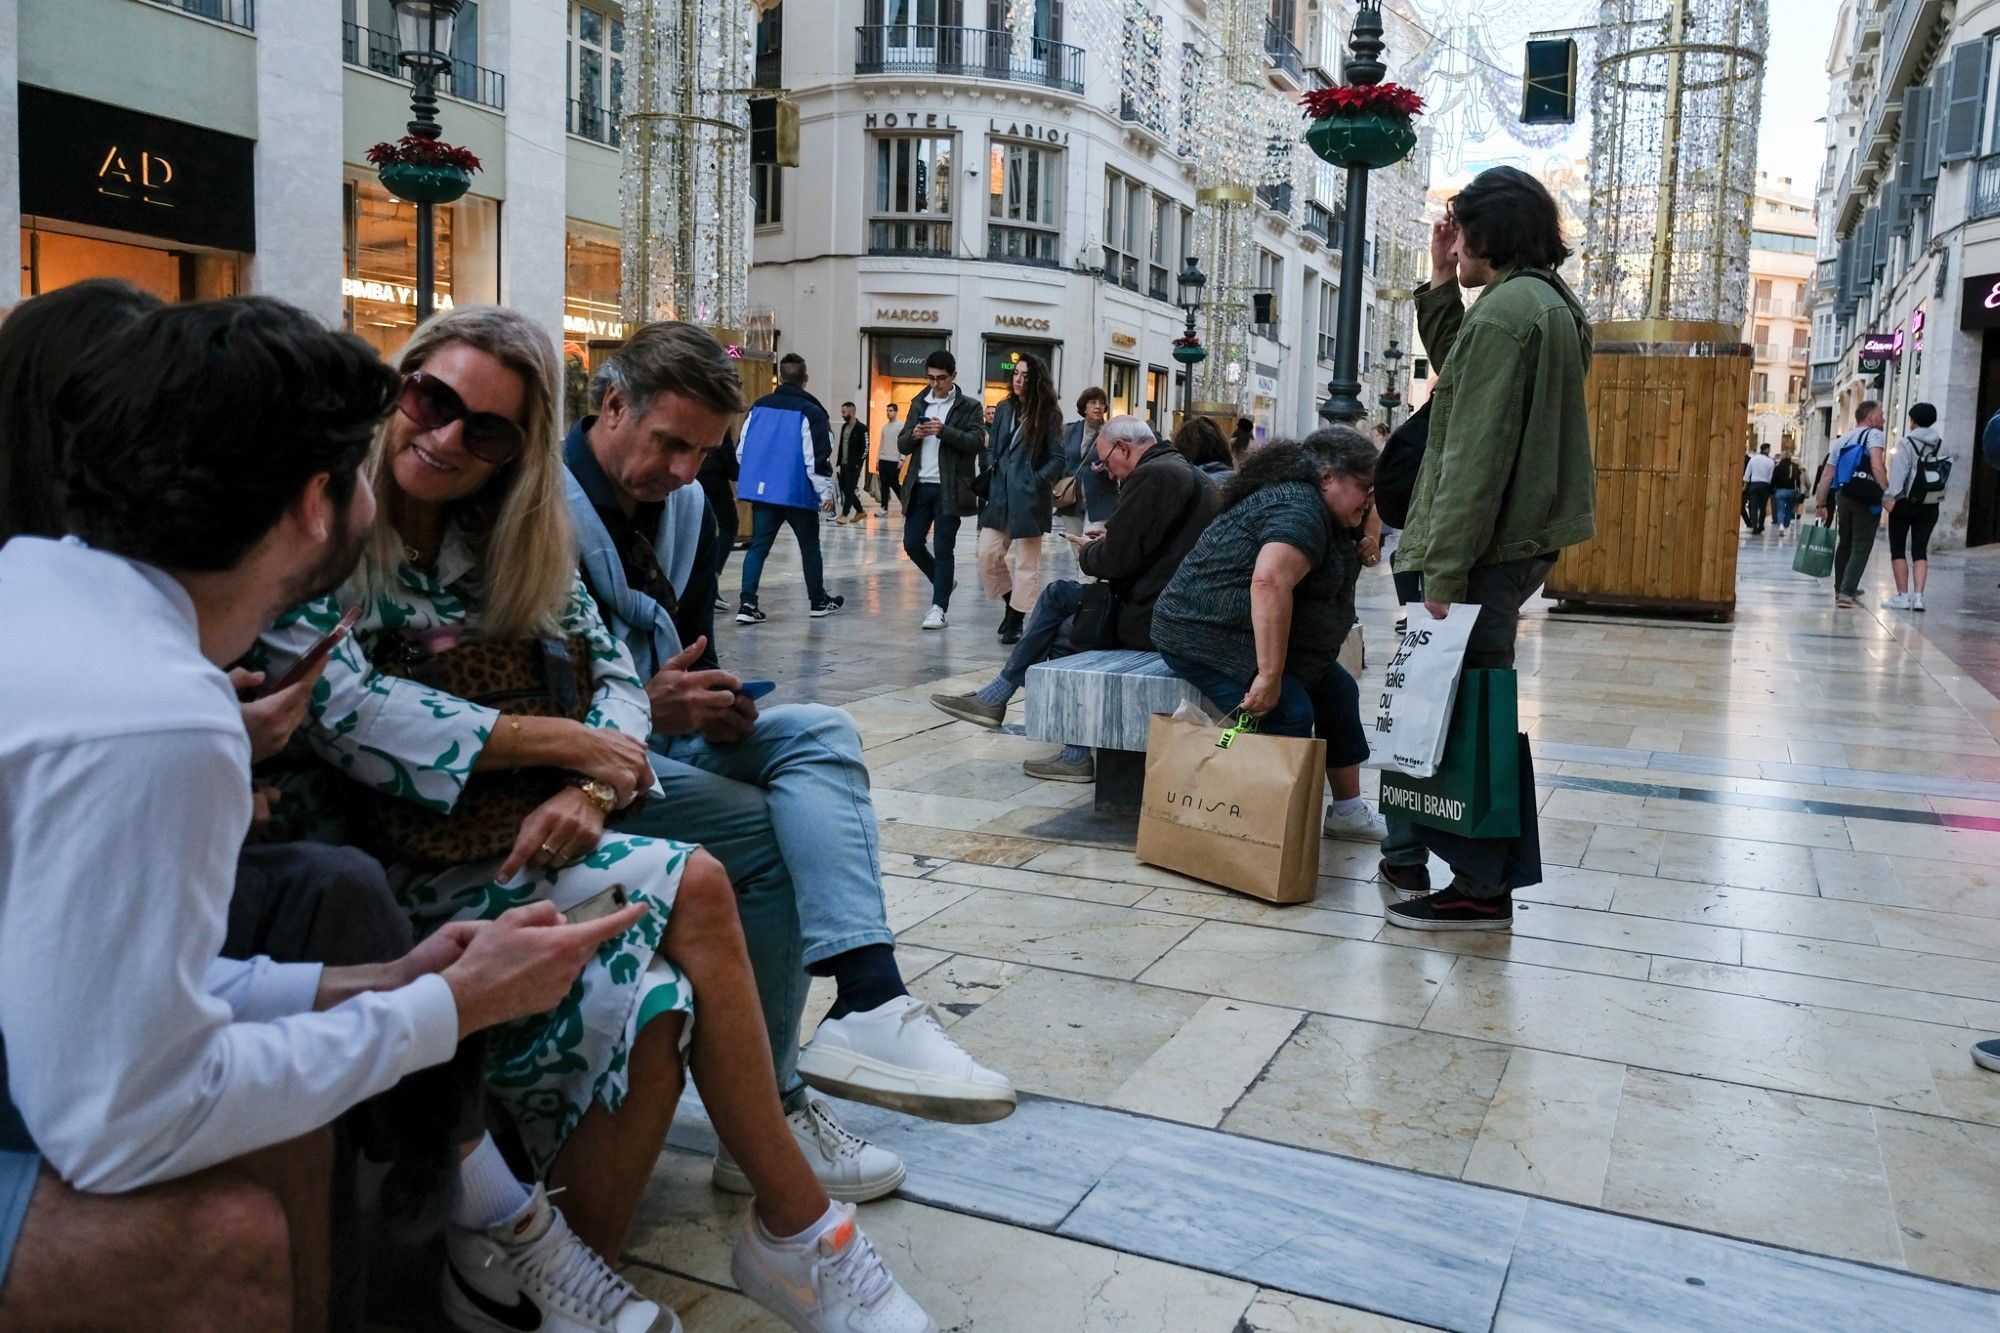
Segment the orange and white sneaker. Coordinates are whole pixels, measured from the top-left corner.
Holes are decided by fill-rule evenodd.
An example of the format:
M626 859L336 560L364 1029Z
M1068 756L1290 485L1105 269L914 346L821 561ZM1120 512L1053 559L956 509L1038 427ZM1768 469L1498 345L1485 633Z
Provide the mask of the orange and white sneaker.
M937 1333L937 1325L896 1281L857 1224L853 1204L834 1203L825 1224L810 1231L802 1244L772 1240L752 1213L747 1219L732 1253L731 1272L738 1289L777 1316L798 1333Z

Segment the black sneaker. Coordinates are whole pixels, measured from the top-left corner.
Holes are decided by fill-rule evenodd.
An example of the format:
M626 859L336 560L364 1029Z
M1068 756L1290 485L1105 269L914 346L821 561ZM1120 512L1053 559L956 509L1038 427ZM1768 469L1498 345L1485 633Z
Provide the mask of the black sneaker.
M713 600L712 604L714 610L726 612L730 609L730 603L724 598L720 596L716 596Z
M809 614L814 618L821 618L840 612L844 606L844 596L831 596L824 600L813 604Z
M1497 898L1477 899L1469 897L1454 887L1449 887L1421 898L1392 904L1387 908L1387 918L1390 924L1408 929L1431 931L1500 931L1511 929L1512 915L1511 893L1504 893Z
M1405 900L1427 896L1432 892L1428 866L1395 866L1383 859L1378 866L1378 877Z
M763 623L767 618L754 602L743 602L739 606L735 619L739 625L745 625Z

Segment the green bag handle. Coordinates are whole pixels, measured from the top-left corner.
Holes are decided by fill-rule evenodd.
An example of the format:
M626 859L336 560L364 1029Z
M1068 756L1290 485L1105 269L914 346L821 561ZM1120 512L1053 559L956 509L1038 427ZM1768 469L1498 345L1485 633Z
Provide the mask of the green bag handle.
M1229 749L1240 733L1256 733L1258 726L1258 718L1244 710L1238 710L1234 724L1224 729L1216 743L1217 748Z

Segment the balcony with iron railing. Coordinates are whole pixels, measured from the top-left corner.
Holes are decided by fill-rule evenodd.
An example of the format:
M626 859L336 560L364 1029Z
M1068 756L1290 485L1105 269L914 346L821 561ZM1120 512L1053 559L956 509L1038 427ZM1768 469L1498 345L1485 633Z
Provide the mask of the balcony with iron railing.
M1121 92L1119 117L1122 122L1142 128L1163 142L1168 140L1168 119L1170 104L1167 99L1156 92L1148 93L1131 87Z
M2000 152L1980 158L1976 165L1969 211L1972 221L2000 216Z
M407 82L410 78L409 69L398 61L399 44L395 35L366 28L350 22L343 22L343 59L345 63ZM505 110L505 79L500 73L465 61L453 60L449 69L440 73L435 82L436 92L497 110Z
M620 146L620 115L619 111L571 98L567 104L567 129L570 134L612 147Z
M931 75L980 78L1035 85L1076 94L1084 91L1084 53L1081 48L1037 37L1029 38L1022 53L1016 54L1013 32L940 25L866 25L856 28L856 74Z
M1266 56L1271 66L1289 77L1295 87L1302 87L1305 79L1303 57L1299 47L1268 16L1265 21L1264 43Z
M150 0L153 3L248 31L255 31L254 0Z
M1256 195L1259 201L1276 212L1287 217L1291 215L1294 191L1292 185L1288 182L1279 184L1264 184L1256 187Z

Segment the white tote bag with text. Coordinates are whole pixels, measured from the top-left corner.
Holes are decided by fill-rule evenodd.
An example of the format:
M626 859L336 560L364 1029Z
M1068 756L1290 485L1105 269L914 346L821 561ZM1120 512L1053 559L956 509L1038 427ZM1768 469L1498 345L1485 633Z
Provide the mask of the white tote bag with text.
M1421 602L1404 607L1408 630L1385 667L1385 679L1370 720L1363 711L1370 747L1367 767L1393 770L1417 777L1433 777L1441 758L1466 648L1480 608L1472 604L1453 604L1444 620L1435 620Z

